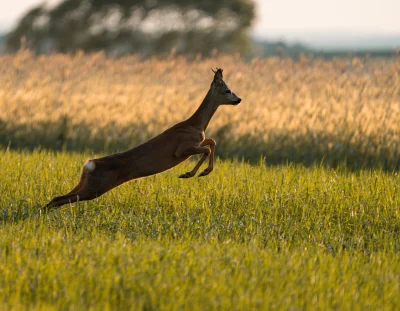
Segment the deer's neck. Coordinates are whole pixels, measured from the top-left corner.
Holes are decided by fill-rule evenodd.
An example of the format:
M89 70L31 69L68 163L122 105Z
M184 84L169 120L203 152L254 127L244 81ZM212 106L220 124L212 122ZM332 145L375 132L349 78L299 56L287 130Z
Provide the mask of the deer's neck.
M212 117L216 111L218 107L213 100L212 97L211 91L209 91L201 104L194 114L190 117L188 121L195 127L205 131Z

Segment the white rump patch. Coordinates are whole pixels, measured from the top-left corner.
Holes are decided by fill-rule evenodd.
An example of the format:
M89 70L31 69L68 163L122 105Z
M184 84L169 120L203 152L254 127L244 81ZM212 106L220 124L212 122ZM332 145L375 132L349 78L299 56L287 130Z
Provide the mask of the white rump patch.
M91 160L87 160L84 165L84 167L86 167L89 171L93 172L91 171L94 171L95 167L95 165L94 161Z

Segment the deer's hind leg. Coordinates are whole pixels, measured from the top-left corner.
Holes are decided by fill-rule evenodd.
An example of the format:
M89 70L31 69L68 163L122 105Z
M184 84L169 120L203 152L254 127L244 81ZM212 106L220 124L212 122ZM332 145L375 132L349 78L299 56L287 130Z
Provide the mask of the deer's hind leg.
M92 189L89 189L88 185L85 181L82 185L82 187L78 190L72 193L71 192L65 195L56 197L51 200L44 208L47 209L58 207L62 206L63 205L80 201L91 200L98 197L99 196L105 192L106 191L97 192Z
M90 175L89 177L90 172L94 170L95 166L93 161L87 161L84 165L80 180L78 184L68 193L66 195L55 197L43 208L48 209L56 207L59 207L66 204L81 201L93 199L97 197L97 195L90 191L88 191L88 187L90 182Z
M79 183L66 195L72 194L80 190L83 186L87 178L87 173L85 169L83 169L80 179Z
M66 195L55 197L43 208L46 210L48 210L52 208L59 207L66 204L71 203L78 202L80 199L78 195L74 194L68 194Z

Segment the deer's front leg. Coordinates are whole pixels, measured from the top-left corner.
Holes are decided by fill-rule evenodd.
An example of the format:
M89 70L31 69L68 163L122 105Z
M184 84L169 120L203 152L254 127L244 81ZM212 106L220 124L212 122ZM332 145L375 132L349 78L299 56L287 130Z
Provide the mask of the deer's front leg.
M210 148L209 162L208 166L203 172L199 174L199 177L205 176L209 174L213 170L214 158L215 148L216 144L215 140L214 140L210 138L206 138L202 143L202 145L208 145ZM204 155L203 158L199 161L203 160L203 161L205 160ZM200 167L201 163L199 162L200 163L199 167Z
M201 165L207 157L207 156L211 154L211 149L208 147L203 145L203 143L197 146L187 147L183 145L178 147L177 152L176 150L175 155L178 157L185 157L197 154L203 154L203 156L192 171L183 174L178 177L181 178L189 178L194 176Z

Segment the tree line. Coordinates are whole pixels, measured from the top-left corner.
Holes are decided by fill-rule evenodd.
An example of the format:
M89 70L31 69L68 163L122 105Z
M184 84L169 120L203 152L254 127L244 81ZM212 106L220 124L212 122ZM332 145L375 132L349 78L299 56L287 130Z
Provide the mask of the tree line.
M44 4L35 7L29 11L22 17L17 25L6 37L6 50L10 52L18 50L24 44L37 53L58 52L66 53L82 50L86 52L92 52L103 50L110 54L119 55L134 53L149 55L167 54L173 51L178 54L197 54L208 55L215 50L222 52L232 52L244 54L250 48L250 40L248 31L255 16L254 2L247 0L132 0L65 0L50 8Z

